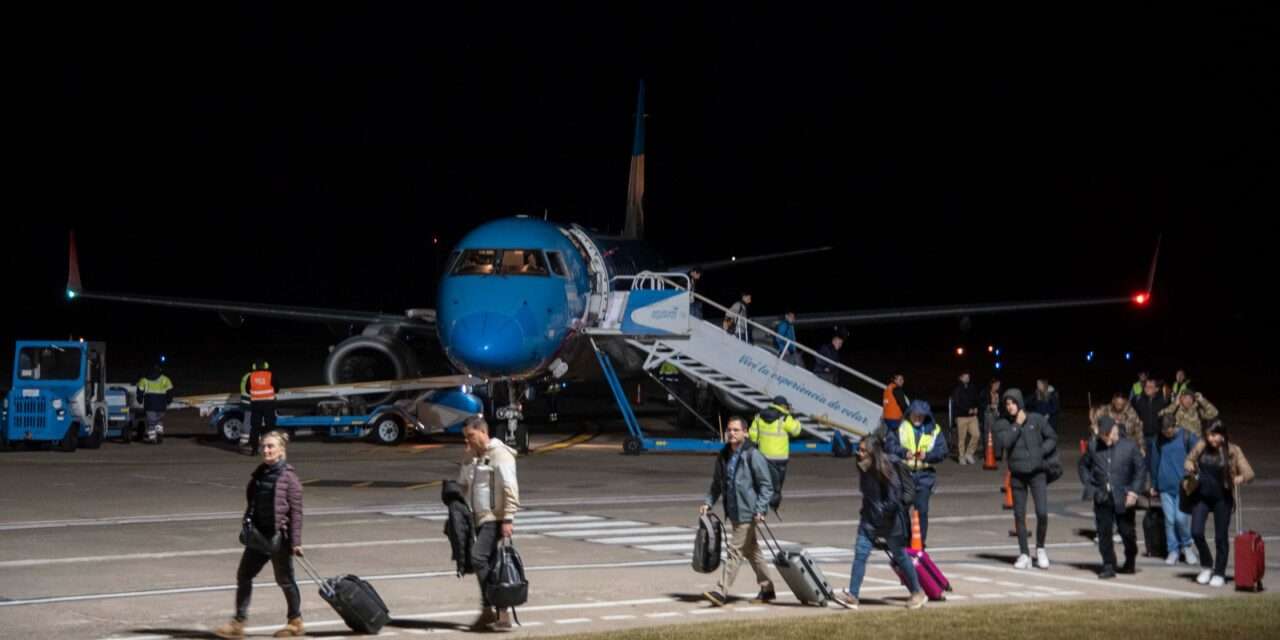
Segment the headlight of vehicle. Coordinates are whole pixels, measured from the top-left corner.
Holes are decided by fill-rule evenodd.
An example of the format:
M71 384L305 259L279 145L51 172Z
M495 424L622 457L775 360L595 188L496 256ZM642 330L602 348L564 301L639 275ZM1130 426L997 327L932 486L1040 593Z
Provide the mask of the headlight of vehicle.
M62 409L63 405L63 401L59 398L52 401L52 407L55 409Z

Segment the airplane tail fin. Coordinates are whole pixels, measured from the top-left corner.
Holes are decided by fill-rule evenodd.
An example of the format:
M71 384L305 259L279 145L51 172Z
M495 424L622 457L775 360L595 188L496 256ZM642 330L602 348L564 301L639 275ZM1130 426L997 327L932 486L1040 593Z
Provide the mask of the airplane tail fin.
M623 237L633 239L642 239L644 232L644 214L642 205L644 189L644 97L645 87L642 79L639 86L632 157L631 158L626 215Z
M74 234L74 230L71 230L69 238L69 264L68 279L66 287L66 294L69 299L73 299L82 292L82 285L78 261L77 249Z

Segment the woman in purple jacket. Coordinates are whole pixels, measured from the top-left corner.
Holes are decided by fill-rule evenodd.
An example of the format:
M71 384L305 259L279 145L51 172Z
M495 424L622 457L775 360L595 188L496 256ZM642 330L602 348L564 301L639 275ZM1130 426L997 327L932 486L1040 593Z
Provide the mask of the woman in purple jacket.
M252 582L269 561L273 565L275 580L284 592L288 608L288 622L284 628L275 633L275 637L301 637L304 632L300 609L300 593L294 576L292 556L302 556L301 536L303 516L302 487L294 468L286 462L287 434L277 430L263 436L261 447L263 463L256 468L246 488L247 506L245 516L266 539L271 539L278 533L282 534L279 547L272 555L246 547L237 570L236 613L231 622L213 631L220 638L243 638L252 589Z

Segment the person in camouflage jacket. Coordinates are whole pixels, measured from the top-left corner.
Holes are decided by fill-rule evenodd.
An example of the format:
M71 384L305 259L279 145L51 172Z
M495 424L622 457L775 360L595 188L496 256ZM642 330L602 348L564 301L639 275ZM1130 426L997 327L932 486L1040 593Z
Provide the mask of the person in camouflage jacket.
M1141 419L1130 403L1126 395L1120 391L1113 395L1110 403L1096 407L1090 411L1090 429L1093 434L1098 435L1098 418L1102 416L1110 417L1114 422L1120 425L1123 436L1133 440L1143 449L1143 425Z
M1160 412L1161 416L1173 415L1177 426L1198 437L1203 437L1203 422L1215 420L1219 415L1218 409L1198 392L1186 388L1175 402Z

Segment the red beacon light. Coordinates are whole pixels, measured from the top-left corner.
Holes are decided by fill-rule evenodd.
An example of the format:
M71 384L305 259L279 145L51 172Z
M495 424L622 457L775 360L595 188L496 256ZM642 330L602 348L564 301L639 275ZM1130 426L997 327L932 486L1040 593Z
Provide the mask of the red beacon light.
M1141 306L1145 305L1149 302L1150 298L1149 294L1145 293L1136 294L1133 298L1133 300L1136 304Z

